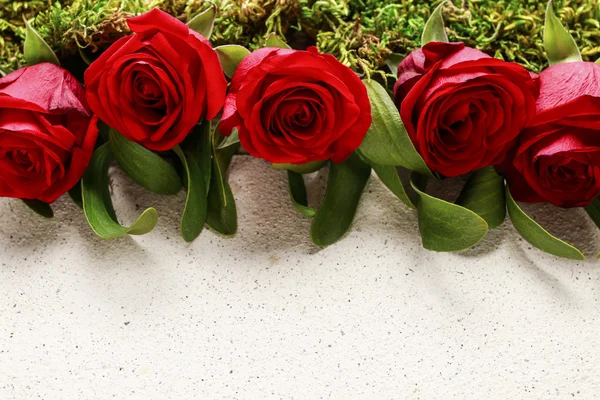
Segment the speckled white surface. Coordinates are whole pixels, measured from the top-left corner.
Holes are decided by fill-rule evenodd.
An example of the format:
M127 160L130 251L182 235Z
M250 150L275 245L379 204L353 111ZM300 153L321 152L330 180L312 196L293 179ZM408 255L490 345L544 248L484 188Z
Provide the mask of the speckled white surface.
M194 244L187 245L178 237L178 219L184 195L168 198L149 195L121 175L114 176L116 208L125 221L131 221L138 207L155 206L161 216L156 230L147 236L111 241L98 240L88 228L80 211L65 198L56 203L54 221L41 220L16 200L0 199L0 399L423 399L597 399L600 394L600 261L593 259L583 262L563 261L536 251L519 239L510 224L490 233L484 243L462 254L433 254L420 248L415 215L404 207L374 178L369 185L351 233L340 243L322 250L311 245L308 236L310 221L299 217L289 202L283 173L248 157L235 158L230 179L239 207L240 229L235 239L223 239L206 230ZM569 239L591 253L600 249L600 238L580 212L533 208L551 228L567 230ZM308 186L315 198L322 196L324 176L316 176Z

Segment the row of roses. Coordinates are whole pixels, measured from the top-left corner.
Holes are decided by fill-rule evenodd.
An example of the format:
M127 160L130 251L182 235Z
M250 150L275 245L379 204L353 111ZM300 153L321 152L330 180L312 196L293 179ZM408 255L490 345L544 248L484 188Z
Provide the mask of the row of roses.
M548 56L552 65L538 76L513 63L504 62L459 43L448 43L439 6L432 14L423 34L423 46L399 62L392 99L373 78L364 81L331 55L291 49L273 35L264 48L251 53L236 45L213 49L209 40L216 9L212 6L186 24L156 9L127 21L133 34L117 41L88 66L84 78L85 90L68 71L47 62L19 69L0 80L0 196L21 198L40 211L67 191L79 200L95 233L106 238L149 232L156 222L156 210L148 209L129 228L119 225L108 192L108 168L112 158L137 183L158 194L176 194L183 185L188 193L181 228L185 240L197 238L205 224L223 234L234 234L237 227L234 198L224 176L238 146L286 171L295 208L313 220L311 236L319 246L336 242L348 229L372 169L406 205L417 208L424 247L447 252L473 246L488 230L504 222L507 207L516 228L534 245L553 254L581 259L581 252L548 234L522 212L513 199L530 202L546 201L561 207L585 207L596 222L600 220L592 204L600 194L600 138L600 65L582 61L573 39L556 18L549 3L545 36ZM427 179L466 175L470 177L455 204L434 198L425 192ZM318 210L309 207L302 175L322 168L331 159L327 194ZM24 54L33 62L57 60L30 26ZM408 187L398 178L398 166L415 171ZM107 130L98 139L98 118ZM511 188L504 190L504 177Z

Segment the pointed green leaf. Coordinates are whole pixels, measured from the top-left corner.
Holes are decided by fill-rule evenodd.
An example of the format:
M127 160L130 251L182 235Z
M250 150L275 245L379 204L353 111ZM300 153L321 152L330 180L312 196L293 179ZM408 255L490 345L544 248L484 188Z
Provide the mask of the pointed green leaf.
M26 38L24 44L24 55L28 65L33 65L45 62L49 62L57 65L61 65L57 57L48 44L44 41L36 30L31 27L27 20L23 17L26 29Z
M422 239L423 247L429 250L441 252L451 252L467 249L475 245L484 237L488 230L488 226L485 220L472 211L461 206L447 202L424 193L426 178L413 174L411 184L418 196L417 205L419 228Z
M597 61L596 59L596 64L600 65L600 57Z
M72 189L68 191L68 195L77 206L81 209L83 209L82 190L81 185L81 181L79 181Z
M313 220L310 233L312 241L319 246L328 246L341 239L351 226L362 194L371 174L371 168L359 158L357 154L352 154L344 163L331 163L325 197Z
M212 163L212 153L211 122L206 120L205 120L196 125L194 129L188 135L180 147L184 152L188 152L192 154L201 170L206 187L206 193L208 193L208 189L210 184Z
M216 7L213 3L207 2L211 5L207 9L201 12L188 21L187 26L194 31L198 32L203 36L208 39L211 37L214 28L214 24L216 13Z
M415 209L415 206L410 199L398 174L397 168L393 166L384 166L377 164L372 164L372 167L375 172L384 185L394 194L406 205L411 208Z
M184 211L181 220L180 229L183 237L186 242L191 242L199 236L203 228L206 221L207 211L207 198L206 185L204 181L203 173L200 168L197 161L191 152L184 153L179 146L175 146L173 150L179 157L184 167L186 174L185 185L187 193Z
M314 208L308 206L307 194L305 185L304 180L302 175L288 170L288 181L289 189L293 203L295 207L300 213L309 218L315 217L316 211Z
M265 43L265 47L272 47L286 49L291 49L291 47L280 38L276 33L272 32L267 38Z
M153 208L149 208L144 211L130 227L125 227L120 225L117 220L110 196L109 187L108 170L112 156L109 143L107 143L96 149L82 180L82 196L84 213L89 224L94 232L100 237L106 239L119 238L126 234L135 235L142 235L151 231L156 224L158 217L156 210Z
M276 169L291 171L300 174L307 174L315 172L322 168L327 162L327 160L321 160L303 164L276 163L272 163L272 167Z
M506 199L509 216L515 228L527 242L547 253L561 257L577 260L583 260L584 256L580 251L571 245L553 236L544 229L525 213L521 209L514 200L507 184L506 191Z
M138 184L153 193L165 195L173 195L178 193L182 186L180 178L175 168L163 158L157 154L136 143L129 140L120 134L115 129L110 129L109 138L112 153L121 169Z
M554 13L552 0L550 0L547 6L544 33L544 44L550 65L568 62L578 61L582 61L582 57L575 41L568 31L564 27Z
M359 149L362 156L371 164L401 166L428 176L433 176L431 172L414 146L408 135L395 105L385 89L378 82L372 81L363 81L367 89L372 109L372 123Z
M32 210L39 215L45 218L50 219L54 217L53 211L51 207L48 203L43 202L39 200L34 200L22 199L23 202Z
M385 61L385 63L388 67L393 75L397 75L398 71L398 68L404 57L403 55L395 53L391 53L393 54L388 55Z
M493 167L487 167L474 172L467 181L456 203L476 213L480 216L487 222L489 229L493 229L499 226L504 222L506 215L506 209L504 179L498 175Z
M237 213L235 201L230 187L226 179L226 175L233 156L237 150L239 146L230 146L226 148L218 150L217 147L224 140L216 127L211 135L212 143L213 155L210 186L208 196L208 213L206 223L211 229L223 235L228 236L234 235L237 230Z
M432 13L430 17L426 23L422 35L421 42L421 46L425 46L427 44L431 42L449 42L448 37L445 30L443 17L442 14L442 9L446 2L447 1L443 1Z
M218 149L218 150L226 148L230 146L236 145L240 143L238 130L234 128L230 134L230 135L225 137L223 141L219 144Z
M223 45L215 48L216 50L225 75L231 79L233 77L238 66L245 57L250 54L249 50L242 46L236 45Z

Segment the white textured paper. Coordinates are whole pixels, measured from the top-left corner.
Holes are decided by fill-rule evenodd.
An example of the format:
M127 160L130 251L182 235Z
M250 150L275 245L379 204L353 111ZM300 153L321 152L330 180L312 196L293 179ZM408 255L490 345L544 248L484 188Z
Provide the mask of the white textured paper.
M592 257L586 262L566 261L539 252L519 238L510 224L489 233L483 243L462 254L431 253L421 248L416 219L375 177L369 184L351 232L341 242L323 250L309 243L310 220L300 216L290 203L283 171L274 170L261 161L241 156L234 159L230 179L238 207L239 231L236 237L226 240L206 230L192 245L185 245L177 230L185 196L161 197L146 193L118 172L113 176L115 208L126 223L147 206L157 207L160 219L155 231L145 236L106 241L94 237L80 210L65 197L55 204L55 220L43 220L16 200L0 199L0 399L386 399L501 399L597 399L600 393L600 262ZM564 211L551 207L533 207L534 214L548 227L590 254L600 250L600 238L582 211ZM325 174L313 176L308 187L313 202L323 195Z

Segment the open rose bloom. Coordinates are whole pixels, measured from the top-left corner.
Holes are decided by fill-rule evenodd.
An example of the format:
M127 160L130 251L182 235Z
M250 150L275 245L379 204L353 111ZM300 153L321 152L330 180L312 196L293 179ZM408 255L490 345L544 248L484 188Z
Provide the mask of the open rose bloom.
M417 150L431 170L447 177L458 176L488 166L497 164L503 161L509 149L521 131L534 118L537 83L522 66L493 58L478 50L467 47L462 43L450 43L432 42L413 52L399 65L397 82L394 89L395 100L408 133Z
M221 134L228 135L236 127L239 132L239 138L242 145L251 155L275 163L289 163L300 164L330 159L338 163L346 160L361 143L371 123L371 108L365 86L353 71L339 62L331 55L319 54L315 47L304 51L275 48L263 48L247 56L238 67L231 84L220 126Z
M537 104L537 114L530 127L523 132L514 151L514 159L505 167L512 194L515 199L528 202L541 202L546 201L558 206L566 207L585 206L600 195L600 65L589 62L571 62L552 66L540 73L540 94Z
M223 107L227 85L218 57L208 40L177 19L156 8L144 14L127 20L127 24L135 34L120 39L90 65L85 74L88 103L100 119L129 139L152 150L165 151L182 142L195 125L203 118L211 121Z
M50 203L72 188L80 179L85 171L92 155L98 134L97 119L90 111L85 100L83 87L69 72L53 64L45 63L19 69L0 80L0 197L9 197L25 199L36 199Z

